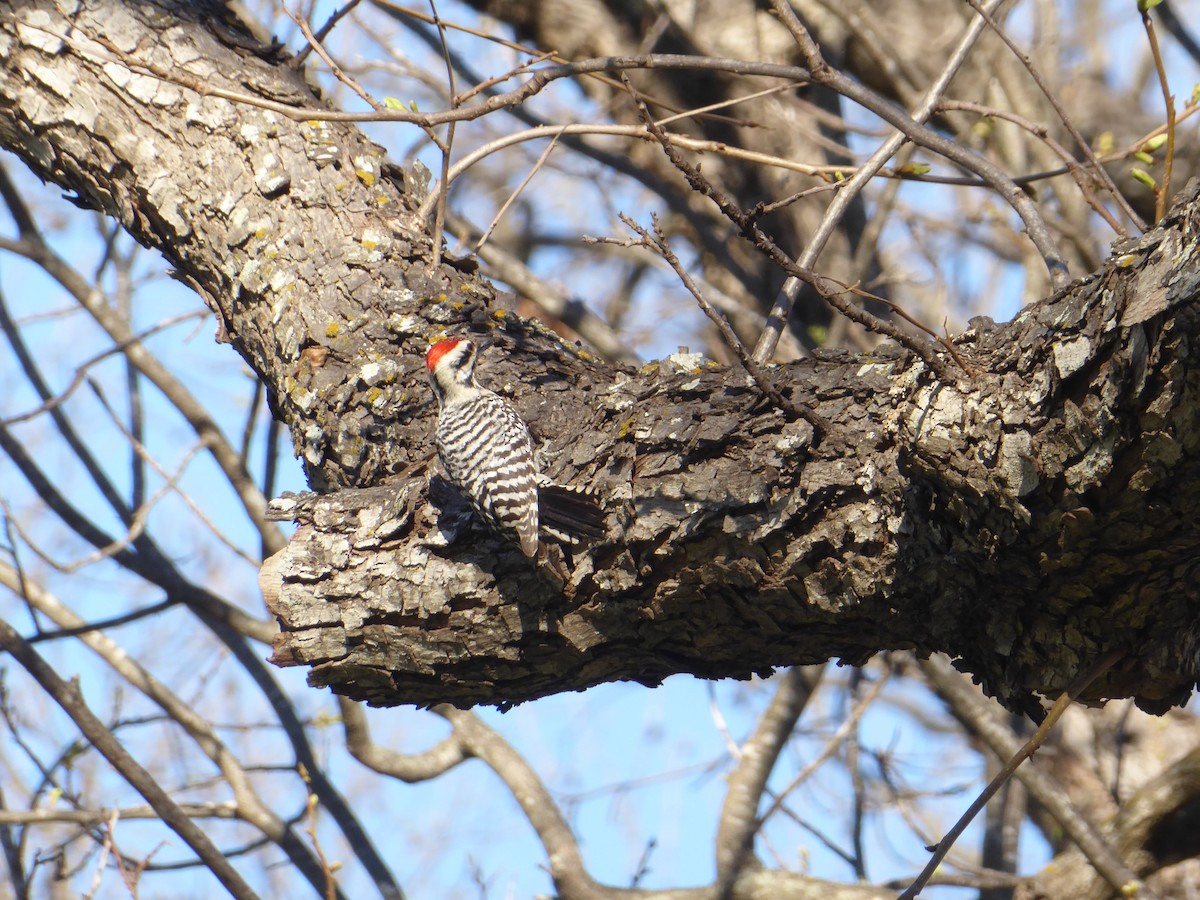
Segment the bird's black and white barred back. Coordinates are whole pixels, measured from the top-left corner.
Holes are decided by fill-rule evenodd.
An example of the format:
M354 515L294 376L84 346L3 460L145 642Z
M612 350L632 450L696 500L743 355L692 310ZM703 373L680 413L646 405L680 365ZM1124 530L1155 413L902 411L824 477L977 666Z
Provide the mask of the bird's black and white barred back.
M539 511L543 512L550 535L571 541L578 535L597 537L603 533L603 513L588 493L566 487L539 484L530 433L522 419L502 397L480 386L474 378L477 349L469 339L448 339L432 345L425 358L430 380L441 409L435 435L438 455L450 479L492 528L516 540L526 557L535 557L538 549Z

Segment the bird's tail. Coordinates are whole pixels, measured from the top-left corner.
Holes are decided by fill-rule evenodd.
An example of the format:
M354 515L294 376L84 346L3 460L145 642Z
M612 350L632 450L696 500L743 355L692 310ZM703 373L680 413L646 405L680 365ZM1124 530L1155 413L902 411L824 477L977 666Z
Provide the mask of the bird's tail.
M603 511L594 495L587 490L553 484L538 485L539 505L539 527L552 537L567 544L579 544L582 540L602 537L606 532Z

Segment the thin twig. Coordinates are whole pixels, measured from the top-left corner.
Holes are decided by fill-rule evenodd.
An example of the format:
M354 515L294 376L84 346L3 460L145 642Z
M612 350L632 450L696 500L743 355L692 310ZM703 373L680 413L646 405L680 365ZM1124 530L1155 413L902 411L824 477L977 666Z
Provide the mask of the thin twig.
M591 135L628 137L650 142L654 140L642 126L574 123L561 125L538 125L516 133L504 135L473 150L452 165L446 179L450 184L469 168L488 156L512 145L545 137ZM826 179L826 183L810 190L831 190L828 179L843 177L854 170L843 165L814 165L730 145L723 141L697 139L681 133L672 133L671 138L677 145L699 152L716 154L744 161L783 169ZM657 120L660 127L683 118L692 118L708 112L793 88L792 84L784 84L705 106L691 109ZM418 211L418 218L427 218L436 199L434 194L424 199ZM459 103L490 84L490 80L459 96ZM903 173L885 171L886 177L904 177Z
M207 317L207 310L197 310L164 320L140 332L131 335L79 364L67 386L37 406L25 411L0 420L0 425L7 426L30 420L59 407L87 380L87 373L89 369L115 354L122 353L134 343L141 343L147 338L190 319L203 319ZM15 322L7 318L6 306L0 302L0 326L9 335L15 331Z
M770 381L760 367L751 357L725 318L712 307L672 250L662 230L656 214L652 218L654 232L653 236L625 214L620 214L621 221L641 238L642 246L657 252L677 274L686 289L691 293L706 316L713 322L726 344L736 355L744 368L763 394L790 419L802 418L813 426L815 441L829 433L831 424L810 406L794 403L783 395Z
M265 389L263 382L254 378L251 382L251 396L247 408L246 418L243 426L239 454L243 466L248 470L250 466L250 453L255 434L257 430L259 414L262 408Z
M687 143L690 139L685 136L672 135L673 139L681 146L761 162L767 165L829 177L847 177L857 170L851 166L813 166L763 155L755 159L738 148L712 148L700 145L707 142L696 141L694 147ZM980 177L954 176L906 171L902 168L886 167L879 171L878 176L903 181L966 187L990 187L989 182ZM1105 164L1122 161L1145 149L1147 142L1166 133L1166 125L1162 124L1121 148L1098 157L1100 163ZM1064 175L1072 174L1073 167L1069 164L1060 167L1011 176L1013 183L1022 186L1031 185ZM1013 113L979 106L980 114L1002 118L1018 123L1025 120ZM1176 126L1200 111L1200 101L1186 105L1176 116ZM969 109L977 104L942 99L938 106L943 109ZM770 210L794 201L794 197L770 204L763 208ZM598 130L597 134L618 133L617 131ZM1073 161L1074 168L1078 170L1079 162ZM827 189L838 186L834 184L823 186Z
M839 187L816 230L808 239L796 265L805 270L813 269L826 244L855 198L909 138L905 129L898 129ZM939 99L964 61L983 29L982 23L973 19L968 25L954 52L924 96L919 106L912 114L914 124L923 123L933 112ZM772 307L767 323L752 354L756 362L765 362L773 355L801 287L801 279L788 277ZM783 23L790 30L814 76L827 73L831 69L821 56L819 48L795 15L790 6L782 0L774 0L773 7Z
M345 84L377 112L386 107L374 99L366 91L357 81L345 73L323 46L320 39L313 34L304 18L292 12L285 7L284 12L299 28L308 43L308 47L314 49L338 80Z
M695 191L712 200L723 214L739 228L743 237L785 272L807 283L836 310L869 330L891 338L914 353L941 378L948 381L948 366L933 350L931 345L919 341L890 323L847 301L842 295L846 290L831 290L834 280L798 266L792 258L782 250L732 198L714 185L683 157L650 116L647 108L634 87L626 78L622 80L638 108L648 131L657 139L669 161L681 172Z
M1005 120L1011 122L1043 142L1056 155L1063 160L1066 172L1070 174L1088 205L1121 237L1128 237L1128 232L1113 215L1111 211L1099 201L1085 176L1083 168L1070 152L1050 135L1045 125L1031 121L1011 111L994 108L971 102L945 99L938 104L941 110L959 110L972 112L985 117Z
M112 817L114 825L104 830L99 853L96 860L92 880L88 890L83 896L83 900L93 900L101 885L104 873L108 864L108 857L114 849L112 837L116 818L120 817L118 810L114 809L105 814Z
M1152 19L1149 13L1150 4L1146 4L1143 0L1139 0L1139 11L1150 45L1166 109L1166 127L1167 141L1163 173L1160 184L1155 186L1156 204L1155 212L1157 223L1163 219L1170 194L1170 183L1172 174L1175 148L1175 107Z
M553 284L533 273L522 260L496 243L492 242L482 246L478 252L492 277L510 286L548 315L557 319L579 334L602 357L610 361L637 366L642 361L610 324L590 309L586 303L571 295L559 285ZM448 230L464 243L477 239L478 229L451 211L447 217Z
M1055 702L1036 732L1004 766L933 849L932 855L926 866L897 900L911 900L917 896L937 869L948 852L968 825L994 795L1012 776L1016 769L1038 749L1048 736L1050 731L1073 702L1068 692L1063 692Z
M542 168L557 145L561 134L561 129L559 134L554 135L543 152L522 181L509 195L496 213L487 227L474 246L473 252L478 253L488 240L502 218L524 189Z
M545 52L537 55L513 67L507 72L480 81L473 87L458 96L458 103L463 103L477 95L488 91L497 85L521 75L526 74L536 65L552 59L557 55L552 52Z
M456 129L456 122L452 121L448 123L445 141L437 143L441 152L441 176L436 195L437 201L432 237L432 254L429 268L434 271L439 267L441 258L443 235L446 217L449 183L450 160ZM452 109L457 109L461 103L456 93L454 70L446 39L446 29L439 16L435 0L428 0L438 34L440 46L447 74L447 85Z
M307 794L305 806L305 817L307 821L305 832L309 837L312 845L313 853L325 874L326 881L325 890L325 900L335 900L337 893L337 884L334 875L334 869L330 864L320 843L317 827L317 812L320 806L320 801L313 789L307 768L301 762L297 768L298 773L305 784Z
M224 534L218 526L189 495L179 485L179 481L197 453L205 449L204 440L197 441L188 451L173 474L157 461L141 441L123 424L98 383L89 377L88 384L116 427L129 444L135 457L147 464L164 480L164 484L148 503L134 508L137 518L144 520L148 515L149 509L167 494L173 492L184 502L197 520L209 530L218 541L226 546L230 551L256 569L260 566L261 562L244 549L240 544Z
M1074 698L1118 661L1119 653L1111 653L1102 658L1058 697L1035 733L1008 761L933 850L932 856L925 867L897 900L913 900L929 880L959 836L991 798L1013 775L1023 762L1031 757L1044 742L1052 729L1072 703ZM1089 853L1089 859L1105 879L1119 891L1137 878L1121 863L1111 867L1104 861L1095 859Z
M301 49L291 61L292 65L296 67L302 66L308 55L317 45L323 43L339 20L350 13L362 0L349 0L346 4L339 9L334 11L327 20L315 34L315 40L310 39L307 45Z
M42 625L36 609L27 599L29 584L18 541L20 534L19 526L13 516L8 502L0 496L0 513L2 517L8 553L12 560L11 572L15 577L10 589L24 600L34 627L39 637L43 634ZM4 573L8 568L4 563L0 563L0 574Z
M479 147L457 160L449 170L448 178L451 183L466 170L493 153L516 144L545 137L591 135L627 137L653 143L654 138L640 125L567 124L534 126L526 130L502 136ZM854 167L843 165L815 165L733 146L721 141L698 139L672 131L669 138L678 146L701 153L711 153L751 163L765 165L824 179L827 181L810 190L831 190L833 186L828 181L855 172ZM428 196L420 208L419 215L427 217L434 201ZM882 173L888 177L910 179L908 175L883 169ZM975 179L972 184L983 184Z
M716 841L717 897L730 896L738 875L752 864L754 838L761 823L756 814L770 775L780 754L790 738L819 681L821 671L797 667L780 675L774 695L752 734L742 747L738 764L728 777L728 788L718 824Z
M167 599L122 615L92 622L78 627L57 629L53 631L40 631L37 635L27 638L31 645L48 641L74 637L96 632L108 632L118 627L151 617L177 605L179 601ZM2 563L0 565L0 578L3 574Z
M844 290L855 295L887 306L896 315L928 335L944 347L957 364L968 374L972 376L977 376L981 374L979 370L969 364L964 360L951 340L944 334L939 334L915 318L895 302L866 290L856 285L843 286Z
M150 515L158 504L174 491L193 459L204 448L198 441L184 454L176 471L172 475L163 471L164 484L150 496L142 506L132 510L125 531L120 537L84 556L70 561L61 561L51 556L49 552L41 549L31 536L27 534L14 519L12 524L23 540L42 561L57 571L66 574L71 574L107 559L121 556L144 535Z
M61 823L84 825L94 825L101 824L116 811L123 820L160 819L159 814L150 805L116 809L76 809L40 808L25 810L14 810L0 809L0 825L31 825ZM231 803L178 803L181 811L191 819L206 818L226 820L235 820L239 818L236 808Z
M849 716L842 721L816 758L804 766L783 789L777 792L768 792L772 797L772 802L758 818L763 823L785 804L786 798L823 765L826 760L833 755L856 727L864 714L873 703L889 680L887 670L884 674L872 684L865 697L856 702Z
M276 624L257 620L213 593L186 582L170 564L152 541L143 536L137 540L136 553L126 549L118 550L113 556L122 567L164 590L177 602L185 602L208 623L269 644L277 630ZM113 545L114 539L68 501L36 464L20 442L15 440L7 429L0 425L0 450L6 454L40 498L68 528L97 549ZM111 487L103 478L98 486L101 491L108 491Z
M1142 232L1148 227L1115 184L1094 153L1090 145L1077 128L1028 55L1020 50L1005 31L980 4L978 0L966 0L970 5L1022 64L1050 104L1068 132L1084 154L1093 174L1113 197L1120 208Z

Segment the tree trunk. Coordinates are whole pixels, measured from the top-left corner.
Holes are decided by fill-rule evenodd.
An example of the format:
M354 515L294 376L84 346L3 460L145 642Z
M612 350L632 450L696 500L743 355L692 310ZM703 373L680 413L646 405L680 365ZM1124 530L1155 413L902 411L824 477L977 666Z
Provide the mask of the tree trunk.
M942 383L907 352L885 347L869 357L829 356L770 371L776 386L796 403L810 403L831 426L822 435L764 403L742 373L684 359L633 372L608 368L535 326L493 309L491 287L445 263L434 269L416 178L386 166L383 151L345 121L315 121L323 108L298 73L246 36L217 3L102 4L66 20L50 0L21 0L0 13L0 141L44 177L119 219L140 242L159 248L214 309L223 335L263 379L320 496L297 500L287 511L302 523L290 546L263 568L263 589L282 625L275 661L311 667L311 682L375 704L508 703L623 678L652 684L675 672L734 677L837 657L857 663L884 649L944 650L1010 708L1038 716L1037 695L1062 691L1105 661L1112 665L1080 694L1086 700L1131 696L1154 712L1184 701L1197 681L1198 371L1189 347L1198 329L1198 193L1194 185L1161 228L1117 252L1100 271L999 328L980 320L957 344L972 372ZM608 510L609 537L553 566L534 567L513 547L479 529L454 493L430 475L434 407L421 362L428 341L448 332L494 341L480 362L481 380L509 396L545 444L548 475L598 490Z

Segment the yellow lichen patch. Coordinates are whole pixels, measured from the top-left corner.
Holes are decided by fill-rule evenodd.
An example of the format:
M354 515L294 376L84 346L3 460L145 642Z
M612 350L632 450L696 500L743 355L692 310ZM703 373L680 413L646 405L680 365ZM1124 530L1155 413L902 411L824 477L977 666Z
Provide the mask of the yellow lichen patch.
M355 173L356 175L363 184L368 187L372 187L375 182L375 176L372 172L362 169L357 169Z
M325 330L325 336L329 338L336 338L340 332L340 326L336 323L330 323Z

